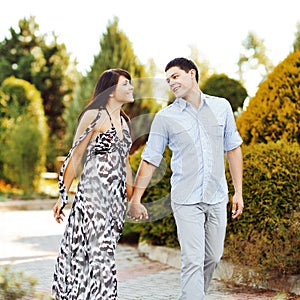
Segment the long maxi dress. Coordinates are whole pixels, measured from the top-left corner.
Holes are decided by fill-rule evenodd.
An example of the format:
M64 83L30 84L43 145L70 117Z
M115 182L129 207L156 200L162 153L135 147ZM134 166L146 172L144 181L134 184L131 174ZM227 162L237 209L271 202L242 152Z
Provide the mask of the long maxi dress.
M117 283L115 259L115 250L123 228L126 211L126 158L132 143L129 130L122 122L123 138L118 137L110 116L111 128L104 132L99 133L96 138L87 145L86 160L83 167L74 201L69 216L65 231L63 235L54 271L52 290L53 297L57 300L94 300L117 299ZM100 109L95 119L78 140L71 149L62 166L59 178L60 192L64 206L67 202L67 195L63 181L63 174L73 152L79 143L83 140L98 121L104 109Z

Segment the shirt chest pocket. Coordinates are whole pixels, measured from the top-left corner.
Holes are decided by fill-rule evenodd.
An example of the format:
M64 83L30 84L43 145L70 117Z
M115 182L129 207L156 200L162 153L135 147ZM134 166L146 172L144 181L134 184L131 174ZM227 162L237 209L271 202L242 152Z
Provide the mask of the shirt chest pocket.
M220 137L218 138L223 137L224 133L224 126L222 125L208 125L210 126L205 126L205 129L208 135L208 136L217 137L215 138Z
M182 122L181 124L177 123L174 122L171 126L170 131L170 142L175 145L186 145L186 146L194 143L195 138L197 134L196 126L190 122Z
M211 126L207 126L205 127L206 135L208 139L209 142L210 140L210 145L214 147L215 149L219 149L221 151L223 149L224 139L224 129L223 125L215 125Z

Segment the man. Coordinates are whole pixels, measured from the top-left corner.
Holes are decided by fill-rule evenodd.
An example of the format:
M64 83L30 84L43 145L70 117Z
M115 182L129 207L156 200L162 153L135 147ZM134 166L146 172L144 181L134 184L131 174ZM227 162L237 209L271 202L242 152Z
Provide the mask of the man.
M171 204L177 227L178 237L181 249L181 292L180 299L197 300L204 299L214 271L222 256L226 229L228 193L224 164L224 151L227 157L235 191L232 201L232 217L237 218L242 212L244 206L242 195L242 169L243 162L241 148L242 140L236 128L234 117L230 104L226 99L207 95L200 90L198 83L198 71L194 62L185 58L175 58L167 64L165 69L167 82L176 99L173 103L157 113L152 123L149 136L136 177L134 192L128 208L128 216L134 218L147 218L147 210L141 203L141 198L155 170L159 165L167 144L172 152L171 167L172 171L171 186Z

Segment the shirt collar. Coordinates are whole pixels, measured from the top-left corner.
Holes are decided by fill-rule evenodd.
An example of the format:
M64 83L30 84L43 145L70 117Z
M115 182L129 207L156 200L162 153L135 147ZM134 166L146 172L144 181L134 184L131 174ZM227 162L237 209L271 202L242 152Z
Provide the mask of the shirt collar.
M182 111L187 108L188 104L188 102L182 98L176 98L175 102L179 105L180 110ZM199 109L206 103L206 95L201 91L200 90L201 98L201 103Z
M186 101L182 98L178 98L177 97L176 102L179 106L180 110L182 111L186 108L188 104L187 101Z

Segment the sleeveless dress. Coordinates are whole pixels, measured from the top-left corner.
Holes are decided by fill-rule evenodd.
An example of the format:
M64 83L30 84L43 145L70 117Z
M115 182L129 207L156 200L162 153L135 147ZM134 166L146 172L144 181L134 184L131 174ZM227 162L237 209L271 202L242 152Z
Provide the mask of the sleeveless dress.
M87 145L86 158L79 181L74 201L71 209L55 266L52 289L52 294L55 300L94 300L117 299L117 283L115 259L115 250L123 228L126 210L126 158L132 143L129 131L122 124L123 140L118 137L110 116L111 128L98 134L95 140ZM79 143L84 139L100 118L103 109L100 109L95 119L70 150L62 166L59 178L59 188L64 207L67 202L67 195L63 180L63 174L73 152Z

